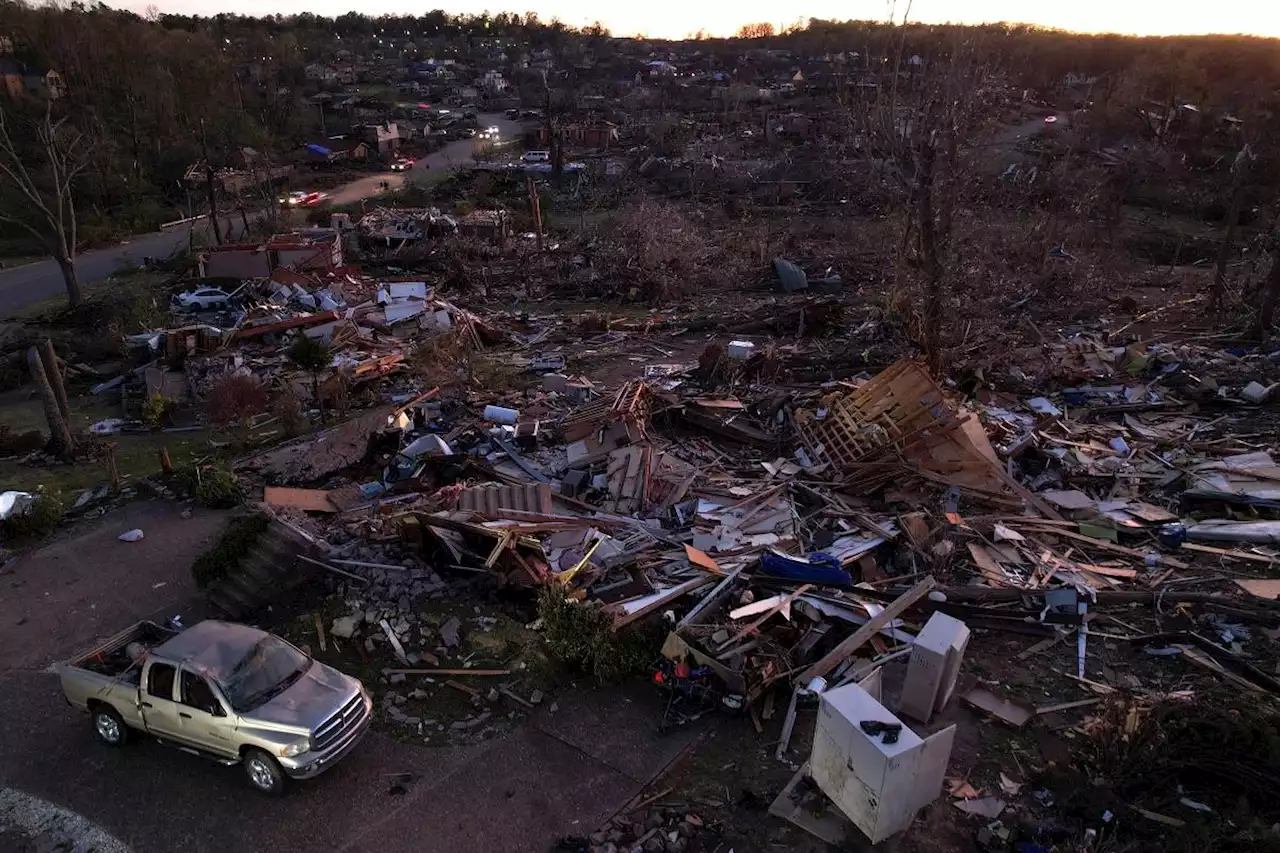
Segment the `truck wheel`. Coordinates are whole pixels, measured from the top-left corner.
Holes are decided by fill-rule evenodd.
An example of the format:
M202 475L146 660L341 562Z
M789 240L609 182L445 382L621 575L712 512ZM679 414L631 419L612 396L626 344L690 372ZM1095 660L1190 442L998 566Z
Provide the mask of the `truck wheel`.
M266 752L258 749L250 749L244 754L243 763L249 784L256 790L262 793L275 796L283 793L287 777L276 760Z
M124 745L128 738L128 729L119 714L112 707L104 706L95 709L92 713L92 720L95 731L100 741L109 746L118 747Z

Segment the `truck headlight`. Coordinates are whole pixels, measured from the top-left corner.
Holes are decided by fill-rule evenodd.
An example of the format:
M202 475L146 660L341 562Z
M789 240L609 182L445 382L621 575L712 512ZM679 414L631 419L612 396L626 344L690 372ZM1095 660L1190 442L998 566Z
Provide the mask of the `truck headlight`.
M280 757L294 757L304 753L310 750L310 744L309 740L302 740L282 747L279 751Z

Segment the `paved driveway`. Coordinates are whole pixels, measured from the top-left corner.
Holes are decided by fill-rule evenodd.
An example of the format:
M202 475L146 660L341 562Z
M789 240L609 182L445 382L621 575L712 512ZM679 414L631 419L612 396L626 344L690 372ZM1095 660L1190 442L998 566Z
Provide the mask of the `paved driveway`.
M341 764L311 783L296 785L284 799L266 799L245 787L238 768L225 768L143 739L117 751L98 744L85 716L66 707L48 665L141 618L194 613L189 564L219 532L223 517L198 511L193 519L182 519L172 503L134 503L5 568L0 578L0 789L23 791L78 814L140 853L310 853L321 850L379 853L476 853L480 851L544 851L560 836L590 833L633 796L691 742L693 729L658 739L653 730L661 705L645 684L607 691L571 691L550 701L508 737L473 747L431 750L402 744L375 732ZM114 537L130 527L141 527L147 537L138 544L119 543ZM412 773L405 793L390 793L391 774Z

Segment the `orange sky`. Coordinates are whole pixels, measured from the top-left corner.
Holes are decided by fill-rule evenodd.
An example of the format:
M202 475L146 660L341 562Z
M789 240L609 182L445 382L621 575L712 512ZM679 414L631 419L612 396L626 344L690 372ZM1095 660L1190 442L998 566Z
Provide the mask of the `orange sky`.
M1116 32L1149 35L1216 33L1245 33L1280 38L1280 0L1065 0L914 0L910 19L928 22L952 21L970 23L1014 21L1085 32ZM729 35L745 22L768 21L780 26L800 18L887 19L889 4L883 0L815 0L795 5L761 0L711 0L697 4L682 0L650 0L627 3L601 3L596 0L548 0L531 6L546 21L555 16L577 27L598 19L620 36L643 32L654 37L679 38L701 29L712 35ZM366 14L395 13L419 14L435 5L411 0L377 0L355 7L347 0L116 0L119 6L143 13L152 4L164 11L206 14L229 12L251 15L307 11L337 16L355 8ZM528 8L495 0L447 0L440 5L451 12L524 11ZM899 18L906 3L898 2Z

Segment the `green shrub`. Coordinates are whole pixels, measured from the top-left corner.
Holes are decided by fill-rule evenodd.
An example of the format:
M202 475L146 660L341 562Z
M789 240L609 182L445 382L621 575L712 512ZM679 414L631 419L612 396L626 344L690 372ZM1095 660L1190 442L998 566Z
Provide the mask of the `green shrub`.
M168 409L168 402L163 395L157 393L148 397L143 403L141 415L141 419L146 426L153 430L158 430L163 424L164 418Z
M218 541L195 561L192 568L193 576L198 586L204 588L222 578L246 556L270 524L270 520L262 514L252 514L234 518Z
M569 668L589 675L597 685L615 684L631 676L644 673L658 656L661 643L660 632L650 626L635 624L620 632L614 630L612 616L595 603L569 601L558 587L548 586L540 593L538 607L550 658Z
M177 470L175 475L181 488L198 503L208 508L223 509L235 507L244 502L245 493L230 467L222 463L205 463L186 466Z
M38 494L25 514L14 514L0 522L0 535L5 541L39 539L53 531L62 521L64 509L62 502L56 495Z

